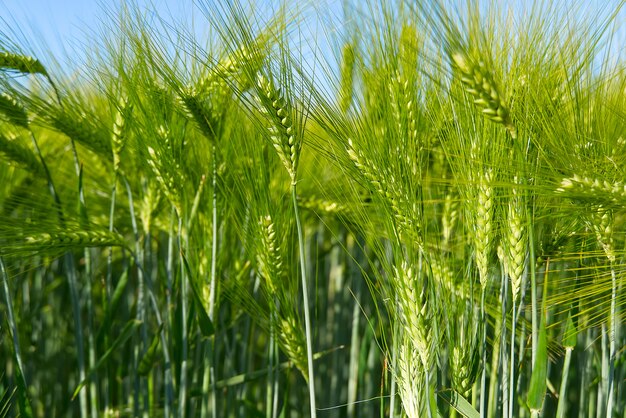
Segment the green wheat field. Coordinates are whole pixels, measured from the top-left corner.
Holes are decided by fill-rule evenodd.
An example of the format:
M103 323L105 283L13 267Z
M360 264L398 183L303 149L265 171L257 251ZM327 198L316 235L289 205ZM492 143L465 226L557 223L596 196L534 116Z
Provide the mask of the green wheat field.
M67 69L60 58L34 52L44 39L21 40L19 28L0 29L0 417L314 417L343 418L372 417L543 417L626 418L626 290L626 65L618 34L620 10L582 8L583 2L526 1L524 12L513 14L498 2L370 1L344 5L346 20L333 24L323 10L289 1L271 13L256 13L253 2L198 1L209 35L207 43L185 28L160 23L131 3L109 13L105 28L81 65ZM304 36L312 15L330 45L323 53L320 38Z

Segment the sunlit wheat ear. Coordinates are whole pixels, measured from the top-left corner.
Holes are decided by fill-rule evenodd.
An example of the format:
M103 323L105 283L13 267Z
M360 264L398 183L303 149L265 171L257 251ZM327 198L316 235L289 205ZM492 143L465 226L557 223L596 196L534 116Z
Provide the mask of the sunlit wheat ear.
M346 149L347 154L363 177L367 180L369 184L389 206L399 231L400 235L406 235L416 241L418 245L422 245L420 236L421 228L421 222L417 202L408 200L406 192L401 182L389 170L379 169L356 148L352 140L350 138Z
M432 346L432 336L429 324L429 313L427 300L423 284L418 283L414 270L404 261L399 269L394 267L394 289L397 293L399 306L398 315L403 326L405 335L412 341L425 370L429 369L433 357Z
M49 248L53 249L66 248L98 247L105 246L125 246L123 237L116 233L108 230L96 231L85 231L81 230L77 231L60 230L55 232L49 232L30 235L25 238L25 250L45 249Z
M397 367L397 379L398 387L403 409L407 417L412 418L420 418L424 416L422 412L424 393L424 380L425 371L419 355L415 348L411 338L407 335L398 335L395 337L400 339L398 350Z
M341 110L344 114L347 113L351 105L354 91L354 80L355 64L356 58L354 45L351 43L346 43L343 47L342 51L340 87L339 96L339 105Z
M122 98L115 113L111 140L112 144L113 162L114 171L118 173L121 161L121 154L125 148L127 136L128 120L132 111L132 107L127 98Z
M179 164L173 160L172 156L168 152L158 151L148 145L148 155L147 162L151 169L158 184L163 193L178 212L179 216L183 214L182 210L181 189L184 183L184 177L183 172ZM163 142L165 151L171 149L171 140L170 133L165 127L161 126L158 131L159 137Z
M509 132L514 140L517 136L517 132L510 115L510 112L492 74L484 61L472 58L461 52L454 52L451 57L453 64L461 73L461 81L465 86L465 90L475 98L474 103L481 109L484 116L489 119L504 126Z
M100 131L98 126L91 122L88 115L84 113L78 115L69 113L61 107L50 111L50 114L45 116L54 128L66 135L73 140L98 154L108 159L112 159L112 145L108 136L105 131Z
M614 216L612 210L599 206L592 209L593 213L591 213L591 226L596 236L598 242L604 251L606 256L611 263L614 263L616 259L615 246L613 232Z
M261 218L259 222L261 229L261 247L257 256L257 260L259 272L264 279L267 287L268 293L272 297L278 293L277 285L280 285L280 279L283 275L283 270L284 266L277 240L276 233L271 217L268 215Z
M418 74L420 35L413 24L409 23L405 23L402 27L399 42L399 51L398 56L399 62L399 66L405 76L411 80L415 80Z
M0 67L1 69L18 71L22 73L41 74L47 77L49 76L45 68L41 62L35 58L28 56L21 55L5 51L1 51L0 54Z
M526 263L527 234L524 219L525 210L522 199L520 195L520 191L518 187L513 187L512 191L513 195L508 205L507 227L505 228L504 239L501 245L500 251L504 269L511 282L511 288L513 297L513 301L516 301L520 291L522 278Z
M242 45L226 57L220 60L216 67L216 74L219 78L233 80L238 90L243 92L251 88L254 84L254 80L253 76L258 73L265 59L265 50L268 40L266 37L261 37L249 45Z
M577 175L563 179L556 191L565 196L575 199L592 203L596 203L606 207L613 205L624 206L626 203L626 183L616 181L612 182L602 179L585 177Z
M17 126L27 129L29 129L29 120L28 115L25 109L15 98L4 92L0 92L0 112L12 123Z
M392 114L396 125L397 133L406 141L405 143L413 144L417 137L416 107L409 80L398 71L389 86L389 90L391 101L391 106ZM416 162L408 160L408 165L414 174L416 174ZM409 159L410 153L405 153Z
M446 194L443 204L441 223L442 221L442 248L446 249L450 246L457 223L459 219L459 203L458 196L451 192Z
M278 330L279 344L287 356L294 364L306 380L308 380L308 372L306 346L304 331L302 326L298 322L293 315L279 317L277 322Z
M19 143L16 138L10 138L6 136L0 131L0 154L4 155L5 158L16 163L34 174L45 176L45 173L43 167L36 155L27 147Z
M479 362L478 357L478 350L466 341L464 342L467 344L454 346L450 353L450 357L452 377L456 390L464 397L468 397L476 379Z
M493 235L493 230L494 192L492 184L492 174L491 170L486 170L481 177L479 174L475 185L470 186L476 194L477 201L467 201L466 211L468 215L468 220L473 220L475 225L469 225L469 232L473 238L474 250L474 256L482 289L486 288L488 278L489 260L489 256L492 249Z
M157 208L162 198L160 191L161 186L154 182L150 181L146 185L143 197L138 204L138 214L142 224L144 234L147 234L151 231L153 215Z
M268 117L270 124L268 128L272 144L276 151L279 158L285 167L291 179L293 185L296 183L298 163L301 144L301 139L293 124L293 109L283 96L280 90L276 88L271 80L259 73L257 79L258 94L256 97L261 107L262 112Z
M219 118L216 114L215 110L211 105L207 97L207 92L200 92L194 88L190 87L182 90L178 97L178 101L188 117L194 121L202 134L211 141L215 142L217 138Z
M298 205L303 208L310 210L318 214L333 215L346 215L349 213L349 209L346 205L336 201L321 198L309 195L305 197L299 196L298 199Z

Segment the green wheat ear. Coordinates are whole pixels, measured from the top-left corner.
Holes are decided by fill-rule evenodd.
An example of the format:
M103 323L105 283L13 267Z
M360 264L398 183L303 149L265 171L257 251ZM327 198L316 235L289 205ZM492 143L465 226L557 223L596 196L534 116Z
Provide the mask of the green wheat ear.
M7 70L11 70L29 74L40 74L48 77L47 71L41 62L35 58L13 53L6 51L0 52L0 68Z
M481 109L484 116L491 121L502 124L509 132L514 140L517 136L517 132L510 115L510 111L506 105L505 101L495 80L485 61L473 58L461 52L455 52L450 56L455 67L461 72L461 81L465 86L466 92L475 97L474 102Z

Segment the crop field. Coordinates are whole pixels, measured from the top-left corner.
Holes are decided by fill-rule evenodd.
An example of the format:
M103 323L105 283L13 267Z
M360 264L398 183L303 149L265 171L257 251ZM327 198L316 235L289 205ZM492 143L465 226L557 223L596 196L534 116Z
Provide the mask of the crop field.
M187 417L346 418L369 417L626 418L626 83L625 46L616 34L626 26L621 8L584 8L584 2L521 1L525 8L514 13L496 2L385 1L345 2L339 23L306 2L288 2L263 14L251 2L197 1L209 41L182 26L166 25L130 3L113 11L81 64L67 69L59 58L34 53L38 39L23 41L18 28L0 28L0 417ZM312 19L326 38L311 36Z

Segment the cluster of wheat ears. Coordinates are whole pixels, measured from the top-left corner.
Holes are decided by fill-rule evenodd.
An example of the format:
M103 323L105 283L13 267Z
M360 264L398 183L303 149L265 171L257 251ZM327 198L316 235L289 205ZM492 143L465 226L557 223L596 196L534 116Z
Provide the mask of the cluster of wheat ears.
M198 1L211 33L208 43L179 25L160 23L137 7L124 7L112 14L84 66L65 70L53 57L34 53L10 30L0 34L0 417L383 417L626 417L626 395L624 263L626 259L626 77L622 45L615 41L622 8L594 9L539 0L514 14L492 2L467 2L463 9L437 2L373 1L345 3L343 21L307 4L295 11L290 1L270 14L255 13L254 2ZM306 38L304 28L312 22L326 27L317 38Z

